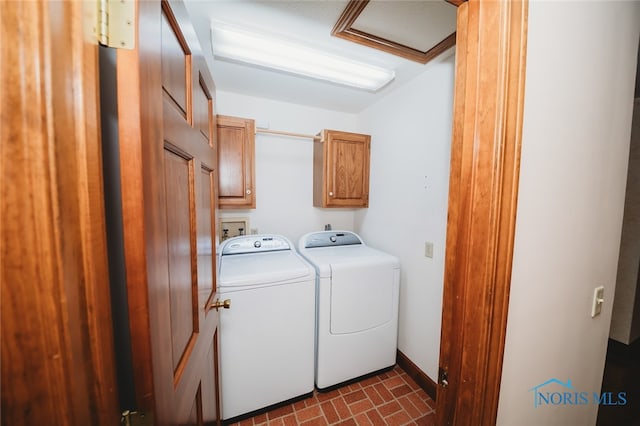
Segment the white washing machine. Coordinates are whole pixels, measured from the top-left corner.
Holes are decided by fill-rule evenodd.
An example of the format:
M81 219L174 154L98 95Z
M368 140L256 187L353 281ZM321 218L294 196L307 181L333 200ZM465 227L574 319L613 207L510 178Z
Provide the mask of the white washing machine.
M232 238L224 241L219 250L218 291L221 299L231 299L231 308L220 316L220 372L222 416L223 420L229 419L313 392L314 384L315 270L295 250L289 240L282 236L274 235L251 235Z
M299 241L298 251L316 268L316 362L315 383L320 390L394 365L396 360L400 269L399 261L396 257L367 246L356 233L345 231L327 231L306 234Z

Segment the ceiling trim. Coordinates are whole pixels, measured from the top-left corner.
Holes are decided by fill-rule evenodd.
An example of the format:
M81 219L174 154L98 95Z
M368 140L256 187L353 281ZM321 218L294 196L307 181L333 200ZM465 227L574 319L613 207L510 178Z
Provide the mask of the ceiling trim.
M331 35L369 47L384 51L419 63L425 64L439 55L451 47L455 45L456 33L454 32L438 43L427 51L423 51L362 31L353 28L352 26L356 20L369 3L369 0L350 0L348 4L332 30ZM458 6L466 0L445 0L449 3Z

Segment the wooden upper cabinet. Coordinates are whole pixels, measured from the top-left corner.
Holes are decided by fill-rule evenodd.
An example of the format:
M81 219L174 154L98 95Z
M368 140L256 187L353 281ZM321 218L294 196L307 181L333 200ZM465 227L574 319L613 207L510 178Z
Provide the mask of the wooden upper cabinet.
M233 209L256 208L255 193L255 124L254 120L229 116L217 115L217 135L219 178L218 182L219 188L218 194L219 208Z
M369 183L370 135L361 134L330 130L322 130L322 140L314 142L314 207L330 207L359 208L368 207L369 197Z

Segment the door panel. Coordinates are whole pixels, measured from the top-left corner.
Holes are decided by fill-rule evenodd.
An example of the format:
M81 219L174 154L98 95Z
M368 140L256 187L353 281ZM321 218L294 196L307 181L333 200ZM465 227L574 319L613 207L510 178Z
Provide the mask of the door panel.
M165 176L168 247L170 302L170 307L173 365L176 376L173 381L178 380L181 370L180 366L187 361L198 333L197 298L197 284L193 279L196 273L191 241L195 241L191 224L191 217L195 214L193 206L192 165L193 160L184 158L165 148Z
M208 361L206 363L207 369L206 376L211 376L215 377L215 381L207 381L202 383L202 398L206 401L215 401L217 405L211 404L205 405L203 408L203 420L204 424L214 424L218 418L217 415L218 410L217 401L219 401L218 394L218 390L215 385L218 381L217 371L218 359L217 353L218 353L218 337L217 330L214 339L206 357Z
M134 362L144 369L136 375L136 395L142 410L154 409L154 421L160 425L201 425L205 420L214 425L219 417L217 373L217 330L220 313L207 307L215 297L216 196L217 172L215 139L211 137L214 124L213 103L215 88L184 6L181 2L145 2L139 2L139 40L135 51L118 53L118 83L127 94L119 94L119 107L123 196L124 231L130 304L130 316L140 322L131 322L132 334L142 341L132 343Z
M196 397L193 403L188 421L186 424L189 426L198 426L202 425L202 403L201 390L199 386L196 393Z
M219 127L219 153L220 157L226 160L220 164L220 172L221 180L219 193L221 197L240 198L244 197L246 184L244 170L245 159L247 155L244 142L246 129L234 127Z
M333 188L334 197L338 199L359 199L364 197L367 190L362 183L366 181L364 174L365 164L369 162L367 147L361 142L357 142L336 138L329 155L337 166L333 169L332 184L328 187Z
M181 110L186 118L188 117L189 97L191 55L180 30L172 15L168 15L164 12L162 15L162 83L165 90Z
M213 115L213 104L209 89L200 72L198 75L198 83L194 91L194 126L201 131L202 135L206 138L206 142L213 146L213 141L211 136L213 132L212 124L212 120L208 119Z
M214 171L202 164L199 195L200 198L199 209L196 216L197 220L197 263L198 279L197 283L198 295L198 306L203 306L212 301L215 291L215 242L212 238L215 230L215 211L211 206L215 206L216 194L215 196L216 181Z

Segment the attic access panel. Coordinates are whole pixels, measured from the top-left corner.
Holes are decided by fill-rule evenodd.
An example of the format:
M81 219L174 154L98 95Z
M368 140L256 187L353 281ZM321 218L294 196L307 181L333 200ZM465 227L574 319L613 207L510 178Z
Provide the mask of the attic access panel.
M442 1L384 1L350 0L332 31L332 35L363 45L374 48L424 64L435 58L455 44L455 38L457 7L458 0Z

